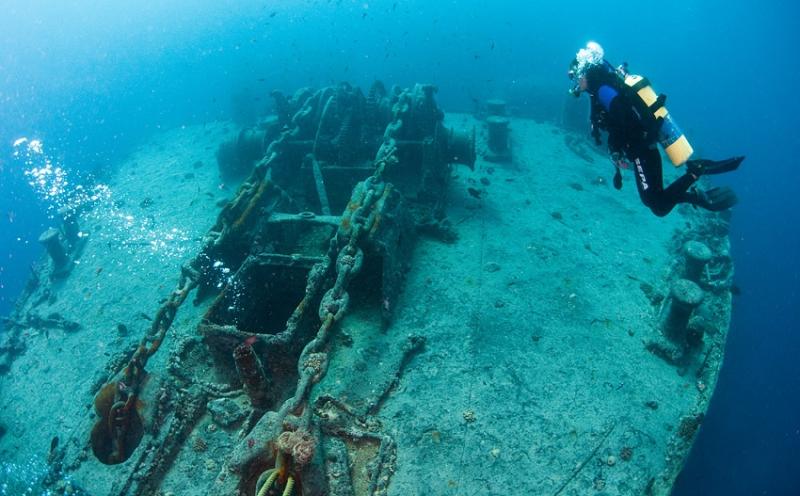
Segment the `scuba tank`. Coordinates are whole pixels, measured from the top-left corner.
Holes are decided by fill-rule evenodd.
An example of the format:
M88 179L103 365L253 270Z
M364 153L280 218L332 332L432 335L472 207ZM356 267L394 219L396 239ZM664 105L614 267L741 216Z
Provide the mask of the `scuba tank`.
M682 165L689 159L693 152L693 148L664 105L666 95L657 95L647 79L639 75L629 74L627 70L627 64L623 64L616 70L625 83L638 97L639 103L643 104L642 110L645 116L649 116L657 130L657 139L674 165L677 167Z

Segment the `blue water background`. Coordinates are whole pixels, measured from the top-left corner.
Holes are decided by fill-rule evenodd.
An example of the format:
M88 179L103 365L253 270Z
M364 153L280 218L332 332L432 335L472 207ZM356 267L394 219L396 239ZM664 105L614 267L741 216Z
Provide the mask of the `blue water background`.
M648 75L658 91L667 93L669 108L702 156L718 158L745 153L748 157L740 172L713 180L734 187L741 198L733 219L731 238L741 296L736 297L726 360L707 420L676 490L676 495L800 495L800 402L798 281L800 244L800 170L796 167L800 40L798 6L778 1L569 2L389 1L172 1L160 6L117 1L0 1L0 314L7 314L40 250L35 239L50 222L11 154L11 143L20 136L41 138L50 157L88 182L101 179L118 159L159 130L231 117L246 120L269 106L268 90L349 82L366 87L375 78L401 86L430 81L440 86L439 102L446 111L472 111L475 100L505 96L517 112L557 122L567 83L564 70L578 48L591 38L602 43L611 62L629 61L633 70ZM610 166L600 165L597 172L610 175Z

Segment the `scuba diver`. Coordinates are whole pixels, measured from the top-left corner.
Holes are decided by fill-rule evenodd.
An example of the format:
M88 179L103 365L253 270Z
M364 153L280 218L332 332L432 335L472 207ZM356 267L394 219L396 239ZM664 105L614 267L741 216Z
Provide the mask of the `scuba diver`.
M657 216L666 216L678 203L687 203L712 211L725 211L737 203L737 197L729 187L715 187L704 191L692 186L703 174L716 174L736 170L745 157L741 156L720 161L702 160L689 160L693 150L685 137L674 122L664 106L665 95L657 96L646 78L628 73L626 63L616 69L604 59L604 52L601 45L590 41L586 47L578 51L568 73L575 86L569 92L578 98L583 91L591 96L591 121L592 135L597 145L601 144L600 129L607 131L610 157L615 166L614 187L620 190L622 186L621 168L627 168L632 164L641 201ZM659 142L675 166L686 165L686 172L665 189L663 185L662 159L657 146Z

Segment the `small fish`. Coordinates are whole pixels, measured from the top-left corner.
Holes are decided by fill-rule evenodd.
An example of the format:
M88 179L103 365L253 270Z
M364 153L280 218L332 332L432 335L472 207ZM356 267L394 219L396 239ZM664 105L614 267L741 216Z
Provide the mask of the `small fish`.
M248 346L252 346L258 339L259 338L255 335L252 335L244 340L243 344L247 345Z
M8 211L7 214L8 222L10 223L14 223L15 220L17 215L16 214L14 211Z
M153 319L143 312L140 312L136 315L139 317L148 321L152 321Z
M493 50L495 47L495 42L492 40L490 44L490 50Z
M481 191L478 190L472 187L468 187L467 190L469 194L473 197L477 199L481 199Z
M270 13L269 17L272 18L276 16L277 15L277 11L274 11Z

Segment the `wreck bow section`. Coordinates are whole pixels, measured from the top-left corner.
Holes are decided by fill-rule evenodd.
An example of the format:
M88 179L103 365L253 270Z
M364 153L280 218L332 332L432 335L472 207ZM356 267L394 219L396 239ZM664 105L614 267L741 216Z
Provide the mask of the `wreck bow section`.
M733 264L729 251L727 217L680 207L669 218L657 218L607 185L592 162L601 158L587 140L550 125L512 117L500 101L487 102L488 117L442 115L432 86L388 90L378 82L366 94L349 85L274 95L276 111L257 126L233 130L221 122L161 133L122 165L109 186L117 191L112 203L135 198L142 214L157 211L169 226L185 226L192 255L140 258L102 236L113 224L99 204L59 213L64 224L41 235L49 259L34 274L0 343L0 454L20 461L48 452L49 485L60 493L125 495L410 494L668 494L701 425L722 363L731 307ZM475 162L475 125L482 157L474 171L451 166ZM219 182L240 185L235 192Z
M333 329L346 317L374 333L391 333L392 316L418 230L446 238L454 236L444 217L451 163L474 164L474 132L446 128L431 85L389 91L376 82L367 95L348 85L296 92L290 99L274 92L276 114L255 127L242 130L217 152L221 175L234 178L246 170L252 171L204 238L202 251L182 268L177 288L168 296L136 349L107 363L108 381L93 388L94 404L73 438L50 452L54 474L66 474L93 494L148 495L179 484L184 467L205 464L210 477L197 479L185 494L325 494L383 493L393 472L394 440L371 419L409 358L424 345L421 337L409 336L398 350L387 354L390 363L378 391L350 392L349 399L315 391L315 385L326 375ZM194 305L205 312L193 331L173 324L179 309L193 293ZM350 481L350 467L361 463L369 475L364 482ZM177 344L157 354L169 333ZM92 477L99 473L111 473L113 477Z

